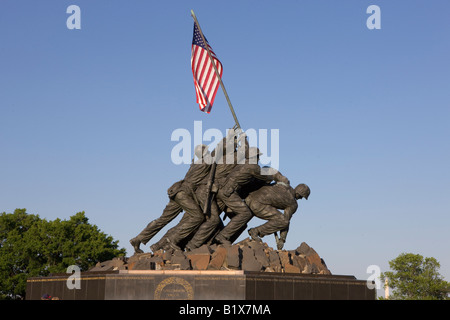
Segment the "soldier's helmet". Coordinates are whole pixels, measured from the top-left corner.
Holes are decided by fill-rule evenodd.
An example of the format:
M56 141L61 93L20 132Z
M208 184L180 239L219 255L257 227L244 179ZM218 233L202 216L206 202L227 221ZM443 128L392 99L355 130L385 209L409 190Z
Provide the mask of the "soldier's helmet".
M194 150L194 154L200 159L208 153L208 146L204 144L200 144L196 146Z
M310 194L310 188L305 184L300 184L296 186L295 189L296 194L298 194L303 197L303 198L308 199L308 198Z

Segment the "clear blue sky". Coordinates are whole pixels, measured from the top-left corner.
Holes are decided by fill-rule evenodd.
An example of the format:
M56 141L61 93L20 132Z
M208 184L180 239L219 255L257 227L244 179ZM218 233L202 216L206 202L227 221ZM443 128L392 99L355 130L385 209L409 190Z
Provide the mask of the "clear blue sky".
M186 173L188 166L171 163L172 132L179 127L193 131L194 120L202 120L204 129L213 128L224 130L234 124L223 94L219 91L211 115L198 111L190 66L190 52L193 25L190 10L194 10L209 41L224 66L223 79L243 129L280 129L280 170L294 184L307 182L312 191L309 201L300 201L285 248L294 249L304 241L317 250L334 274L352 274L362 279L368 278L367 267L374 264L387 271L389 261L404 251L432 256L441 261L441 273L450 281L450 142L450 29L448 1L276 1L32 1L2 0L0 9L0 212L23 208L46 219L67 219L78 211L85 211L90 221L115 239L132 254L128 240L136 235L146 224L160 215L167 201L166 189ZM381 8L381 30L368 30L366 8L373 3ZM81 7L81 30L68 30L66 8L72 4ZM273 237L265 237L265 241L274 246ZM255 218L250 226L264 222Z

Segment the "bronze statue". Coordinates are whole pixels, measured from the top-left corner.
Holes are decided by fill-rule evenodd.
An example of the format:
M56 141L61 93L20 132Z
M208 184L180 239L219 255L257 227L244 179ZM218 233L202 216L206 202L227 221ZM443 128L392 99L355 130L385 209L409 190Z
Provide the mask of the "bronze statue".
M254 147L250 148L245 133L231 129L228 134L217 146L213 152L209 153L206 145L199 145L194 149L198 160L192 163L183 180L178 181L168 189L169 202L160 217L150 222L137 236L130 240L136 253L144 252L139 247L141 243L145 244L184 210L184 215L178 224L170 229L159 241L150 247L153 252L160 249L181 249L192 250L206 243L214 242L228 246L247 228L248 221L254 216L269 221L259 227L248 230L252 239L261 241L261 237L280 231L280 238L277 237L277 246L281 249L284 245L289 227L289 221L297 209L297 199L308 198L310 192L308 186L302 184L293 189L288 179L275 169L265 167L261 168L258 164L260 153L258 148ZM226 227L223 222L227 216L230 220ZM224 220L220 218L221 212L225 212ZM284 210L283 214L278 210Z

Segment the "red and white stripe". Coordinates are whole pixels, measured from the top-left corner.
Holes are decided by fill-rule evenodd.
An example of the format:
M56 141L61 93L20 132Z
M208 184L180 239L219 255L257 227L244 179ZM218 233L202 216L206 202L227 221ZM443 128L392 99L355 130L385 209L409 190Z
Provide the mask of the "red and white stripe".
M202 112L210 113L220 83L208 54L207 50L194 44L193 43L191 53L191 64L196 92L197 102ZM221 62L217 58L211 47L207 44L219 74L221 78L223 71Z

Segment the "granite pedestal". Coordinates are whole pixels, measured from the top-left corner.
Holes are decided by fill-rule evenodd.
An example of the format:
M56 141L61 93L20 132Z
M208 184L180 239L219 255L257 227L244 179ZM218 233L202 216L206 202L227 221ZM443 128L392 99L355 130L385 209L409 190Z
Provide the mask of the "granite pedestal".
M80 289L69 289L67 282L69 275L30 278L27 282L26 300L39 300L45 293L63 300L324 300L328 299L339 300L374 300L376 296L375 290L368 289L365 280L358 280L353 276L261 272L212 270L199 271L193 270L122 270L110 272L84 272L74 281L78 281Z

